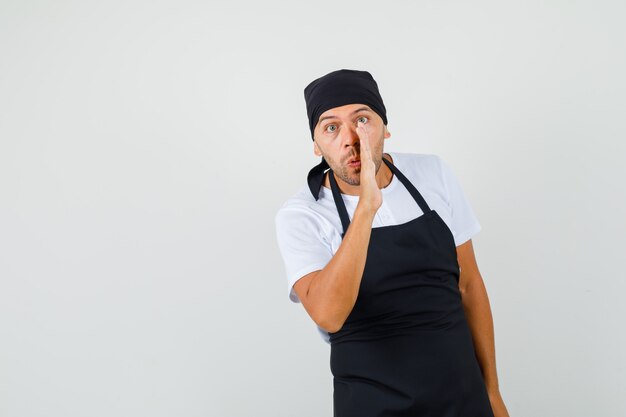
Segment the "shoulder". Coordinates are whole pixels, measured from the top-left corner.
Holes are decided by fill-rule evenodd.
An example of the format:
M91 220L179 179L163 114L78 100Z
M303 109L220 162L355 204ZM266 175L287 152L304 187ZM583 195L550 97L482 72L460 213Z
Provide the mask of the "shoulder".
M425 168L437 166L440 162L441 158L439 155L435 154L424 153L404 152L386 152L391 155L395 163L399 163L404 165L407 167L421 167Z
M287 233L293 232L297 229L310 231L314 230L324 235L328 235L328 229L332 226L327 218L326 209L320 200L315 200L310 191L308 185L304 185L293 194L280 206L275 215L275 220L276 228L284 230Z
M308 214L312 216L315 212L314 207L317 202L310 192L307 186L302 186L283 203L279 208L275 216L277 220L284 216L294 212L300 212L304 215Z
M436 154L400 152L388 152L392 157L396 166L409 178L430 181L435 179L442 180L442 167L444 162L440 156Z

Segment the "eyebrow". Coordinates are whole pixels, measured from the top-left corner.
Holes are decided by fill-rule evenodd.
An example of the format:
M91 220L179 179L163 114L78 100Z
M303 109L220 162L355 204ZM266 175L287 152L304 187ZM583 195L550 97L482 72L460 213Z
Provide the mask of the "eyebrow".
M362 107L358 109L357 109L350 114L353 115L361 111L372 111L368 108L366 107ZM333 118L339 118L336 116L332 116L332 115L330 116L326 116L320 119L319 118L318 124L320 124L323 120Z

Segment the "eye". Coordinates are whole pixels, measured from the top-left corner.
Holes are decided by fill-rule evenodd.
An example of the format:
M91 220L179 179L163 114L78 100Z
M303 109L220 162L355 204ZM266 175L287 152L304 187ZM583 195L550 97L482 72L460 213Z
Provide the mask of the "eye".
M332 124L331 124L327 126L326 129L327 132L331 132L331 133L335 131L336 130L336 126ZM335 127L335 130L330 130L332 131L327 130L331 127Z
M365 124L369 120L366 116L362 116L360 117L356 120L360 120ZM365 119L365 121L364 121L361 119Z

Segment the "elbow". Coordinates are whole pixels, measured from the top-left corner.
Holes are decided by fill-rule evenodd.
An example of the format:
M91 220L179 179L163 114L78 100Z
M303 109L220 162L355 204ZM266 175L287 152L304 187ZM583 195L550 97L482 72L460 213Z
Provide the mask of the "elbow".
M324 329L329 333L335 333L339 331L343 326L344 325L337 325L335 326L329 326L325 328Z
M338 332L341 328L343 326L339 325L329 325L323 324L318 326L329 333L334 333Z
M345 320L340 320L336 318L326 317L318 321L317 322L318 326L326 331L330 333L334 333L340 330L343 326Z

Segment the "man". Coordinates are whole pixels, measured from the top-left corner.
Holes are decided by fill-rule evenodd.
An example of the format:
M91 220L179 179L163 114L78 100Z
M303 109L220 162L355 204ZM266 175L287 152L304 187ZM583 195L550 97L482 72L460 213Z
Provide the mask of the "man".
M387 126L386 110L376 82L368 72L343 69L329 73L311 82L304 91L315 155L322 156L322 162L308 172L307 185L285 203L276 215L277 239L287 270L290 300L302 303L326 342L331 345L330 363L333 376L334 417L444 416L449 417L509 417L497 384L493 326L487 294L475 260L471 238L481 228L451 169L436 155L392 152L383 153L383 142L391 136Z

